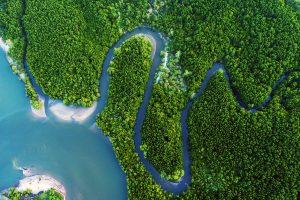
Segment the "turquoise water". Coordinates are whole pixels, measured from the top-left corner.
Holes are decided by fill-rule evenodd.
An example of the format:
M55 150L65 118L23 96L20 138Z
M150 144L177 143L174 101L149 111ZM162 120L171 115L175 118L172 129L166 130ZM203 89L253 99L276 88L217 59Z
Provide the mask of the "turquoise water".
M21 172L17 170L15 165L34 168L41 174L47 174L57 179L65 185L67 191L68 199L81 200L96 200L101 199L106 200L123 199L127 199L127 195L125 175L121 169L108 139L97 131L84 126L70 123L62 123L51 119L43 120L36 119L31 115L29 101L25 96L24 84L13 74L6 60L4 52L0 48L0 190L15 185L22 176Z

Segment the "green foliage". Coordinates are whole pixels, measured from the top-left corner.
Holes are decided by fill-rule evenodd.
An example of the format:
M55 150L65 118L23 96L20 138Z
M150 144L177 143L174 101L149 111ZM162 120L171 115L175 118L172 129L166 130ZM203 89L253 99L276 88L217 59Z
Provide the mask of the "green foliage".
M51 189L47 191L38 196L33 198L33 200L62 200L64 199L62 195L57 192L53 189Z
M27 197L32 193L30 192L32 191L28 190L21 192L19 192L15 189L17 188L11 187L13 188L10 188L8 192L5 196L7 196L9 199L14 200L19 200L23 197Z
M91 106L93 102L99 97L98 88L98 79L100 75L101 69L98 57L96 62L95 56L96 54L90 41L87 40L84 35L86 24L83 14L73 1L69 0L61 2L52 0L42 1L29 0L27 3L26 15L24 20L29 42L27 52L27 58L30 69L36 81L51 98L62 99L67 104L71 103L86 106Z
M23 15L23 9L25 9L22 4L22 0L10 0L8 1L4 0L0 0L0 26L5 27L2 29L0 29L0 36L4 38L4 39L10 46L8 54L12 59L14 63L11 65L13 72L19 75L24 74L26 78L23 80L25 84L26 94L30 99L32 106L37 109L41 108L40 102L38 96L25 72L23 64L23 58L25 42L25 39L22 31L21 22Z
M136 1L131 3L124 1L89 1L85 0L79 1L68 0L64 1L46 0L48 1L30 0L24 0L26 3L26 14L24 18L25 27L28 37L27 59L30 69L36 81L42 88L45 93L52 98L62 100L67 104L73 104L85 106L90 106L97 100L100 95L98 89L98 80L101 74L101 66L108 48L126 31L131 29L140 24L146 12L140 12L145 9L146 1Z
M64 199L62 195L57 192L56 192L53 188L49 190L40 194L39 195L32 198L33 197L30 197L30 199L37 200L62 200ZM31 191L30 190L22 191L24 192L19 192L15 189L17 188L11 187L13 188L10 188L7 194L5 194L9 199L14 200L18 200L26 198L29 198L30 194L31 195Z
M45 1L33 0L10 0L12 1L1 0L0 5L0 27L4 27L0 32L1 35L12 40L14 44L10 52L14 60L20 65L22 64L24 45L24 40L20 23L23 18L22 14L22 9L26 9L24 18L25 28L29 41L27 51L27 60L31 71L37 83L40 85L44 92L52 98L63 100L67 104L73 104L87 106L91 106L95 100L99 98L98 84L98 80L101 74L101 66L108 48L126 31L130 30L141 23L146 14L147 1L123 1L121 2L113 0L107 1L74 0L61 1L49 0ZM31 98L33 102L37 99ZM32 94L30 87L29 93Z
M300 72L294 72L289 75L289 76L284 82L284 84L281 84L275 94L281 97L282 97L281 103L284 107L285 109L289 111L293 111L295 110L300 111Z
M176 56L169 56L167 65L164 67L160 67L161 71L158 73L159 81L154 84L151 98L147 110L146 116L142 128L142 146L146 146L148 148L142 150L152 165L160 172L162 177L175 181L179 180L184 174L183 166L182 143L182 137L180 119L181 115L181 111L184 107L186 102L185 93L183 89L183 77L180 66L178 66L179 52ZM165 56L166 54L162 52L161 56Z
M101 116L107 120L117 121L122 122L125 127L128 126L133 127L135 122L135 114L134 110L139 107L140 103L138 97L142 97L144 93L145 86L145 82L148 78L151 65L151 61L150 57L151 53L151 46L149 42L146 38L137 36L127 41L119 48L115 49L115 58L110 64L108 70L111 73L109 91L109 98L113 98L108 101L107 107L105 111ZM118 101L114 100L118 98Z
M218 73L210 81L204 93L194 104L189 113L188 121L189 131L189 144L192 166L191 164L192 183L188 190L182 197L188 199L192 199L196 198L201 199L240 199L248 198L269 199L296 199L297 193L300 189L300 163L299 159L300 153L300 143L299 139L300 127L298 122L300 117L299 111L294 113L286 111L280 104L281 96L275 96L270 105L262 111L258 111L254 113L248 112L241 108L235 100L225 78L222 73Z
M115 56L109 67L114 69L114 73L111 73L109 89L109 95L107 105L103 113L98 117L97 122L101 129L110 139L117 157L121 164L123 169L127 176L128 194L129 199L145 199L145 195L149 199L165 199L166 197L162 189L153 180L143 165L139 160L139 155L135 152L134 139L133 141L134 134L133 129L136 119L136 114L141 103L149 76L149 74L152 62L150 57L151 53L151 43L143 36L136 36L129 39L119 48L115 50Z
M0 3L0 9L0 26L5 27L2 29L0 29L0 36L4 38L4 40L6 40L10 39L13 44L10 49L10 50L9 54L18 65L22 65L23 52L24 48L24 38L20 24L20 17L22 17L22 0L1 0Z
M224 1L218 0L209 1L205 0L187 0L183 1L175 0L166 0L162 1L155 1L153 8L157 11L158 15L152 15L148 23L159 29L164 31L170 38L171 42L171 50L174 52L181 51L182 55L179 64L192 73L187 80L187 85L191 94L198 89L206 73L214 61L220 61L224 63L228 71L231 76L233 85L238 95L246 104L250 108L256 105L260 105L270 92L272 87L284 72L289 71L299 65L299 60L300 24L297 15L291 7L286 4L281 0L273 0L267 1L255 0L251 1L233 0ZM160 3L164 6L155 6Z

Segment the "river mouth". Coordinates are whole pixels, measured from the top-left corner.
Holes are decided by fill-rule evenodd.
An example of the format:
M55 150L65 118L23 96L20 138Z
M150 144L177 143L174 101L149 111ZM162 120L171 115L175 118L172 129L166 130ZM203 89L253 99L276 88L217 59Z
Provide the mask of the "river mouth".
M68 199L80 200L81 199L94 199L95 196L101 196L105 199L127 199L126 177L117 160L109 140L103 134L99 134L99 130L92 129L88 126L71 123L63 123L51 118L44 120L37 119L32 115L28 98L25 95L24 85L12 72L6 60L4 52L0 48L0 159L0 191L7 188L15 185L22 176L22 172L16 168L21 167L26 167L33 168L38 174L46 174L54 177L60 181L66 187Z

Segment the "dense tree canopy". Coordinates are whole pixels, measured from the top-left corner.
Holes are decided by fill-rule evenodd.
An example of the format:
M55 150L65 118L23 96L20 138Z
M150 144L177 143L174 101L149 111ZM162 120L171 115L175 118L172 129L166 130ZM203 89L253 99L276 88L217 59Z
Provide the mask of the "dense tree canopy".
M184 108L186 101L185 95L186 91L184 87L183 75L181 68L178 64L180 53L178 52L175 57L166 53L162 53L162 56L164 56L163 63L158 72L156 82L153 87L152 96L147 111L144 123L142 129L142 148L145 156L156 169L166 178L173 181L178 181L184 174L183 163L181 126L180 121L181 113L180 111Z
M291 112L286 111L280 102L282 97L276 95L267 107L262 110L254 113L248 112L239 106L234 97L223 74L220 72L212 78L203 95L196 101L191 110L188 118L190 151L192 163L191 168L193 182L188 190L184 195L189 199L193 199L197 197L201 199L242 199L246 197L264 199L296 199L300 186L300 164L299 160L300 152L300 142L298 139L300 131L299 121L300 117L299 111Z
M31 0L27 0L27 5L25 21L26 30L28 34L29 43L27 59L32 72L38 83L51 98L62 99L67 104L74 104L86 106L90 106L99 97L98 86L98 80L101 74L101 68L102 62L109 47L118 39L121 34L138 24L142 17L140 12L134 13L130 12L132 6L137 6L133 11L143 10L143 1L136 1L135 5L124 3L117 1L78 1L68 0L63 2L52 0L47 1ZM131 18L135 16L131 21L125 20Z
M299 56L300 24L295 11L283 1L279 0L264 1L256 0L252 1L220 0L211 1L201 0L186 0L182 1L167 0L163 1L155 1L153 8L157 14L152 15L150 22L156 27L165 31L171 39L174 51L182 51L181 61L181 65L193 73L187 80L188 87L191 93L197 90L207 71L211 67L213 62L218 61L223 62L231 75L234 87L240 97L250 108L260 104L267 96L270 92L272 87L283 73L299 66Z

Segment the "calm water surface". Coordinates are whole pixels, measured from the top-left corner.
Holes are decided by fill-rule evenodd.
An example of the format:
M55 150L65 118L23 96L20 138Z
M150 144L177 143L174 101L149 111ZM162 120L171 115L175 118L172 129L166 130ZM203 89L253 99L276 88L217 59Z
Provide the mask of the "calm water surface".
M26 167L32 167L41 174L47 174L61 181L65 186L67 191L68 199L75 200L79 199L90 200L118 200L127 199L127 195L125 175L121 169L113 151L110 142L102 134L82 125L59 122L53 119L41 120L36 119L31 115L29 101L25 96L25 90L23 84L12 72L5 57L4 52L0 48L0 190L15 185L22 176L21 172L17 170L17 166Z

